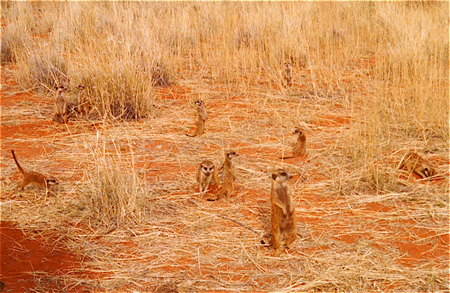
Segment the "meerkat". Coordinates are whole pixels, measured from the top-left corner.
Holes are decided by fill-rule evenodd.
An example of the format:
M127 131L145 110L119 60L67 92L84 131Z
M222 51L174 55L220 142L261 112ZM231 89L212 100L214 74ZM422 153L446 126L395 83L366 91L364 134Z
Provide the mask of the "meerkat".
M56 90L54 109L53 121L58 122L56 123L62 124L67 123L67 102L64 96L64 92L68 89L63 86L58 86Z
M409 173L415 173L421 177L423 178L427 178L435 175L435 171L434 169L428 161L423 158L418 154L414 152L410 151L403 159L400 164L399 168L405 170Z
M196 178L199 185L200 194L202 194L207 191L207 190L212 179L219 186L220 186L220 182L217 174L217 170L212 162L208 160L204 160L199 166L197 170Z
M86 97L85 86L81 84L80 83L77 87L77 88L79 91L78 99L77 104L77 112L82 116L86 115L88 111L88 101L86 101Z
M11 150L12 155L18 169L23 176L23 179L21 183L17 185L16 190L19 189L23 190L25 186L26 186L32 183L40 186L45 189L46 193L46 197L49 192L53 194L49 189L49 185L52 184L58 184L58 182L56 178L51 177L47 177L37 172L31 171L25 171L20 165L15 155L14 150Z
M296 127L293 133L293 134L298 136L298 137L293 149L293 156L287 157L281 157L278 159L288 159L303 156L307 155L306 154L306 137L303 130L300 127Z
M272 175L271 202L271 244L276 250L275 254L277 257L282 250L283 246L282 247L283 242L287 249L294 242L297 236L297 233L295 217L295 208L286 182L292 178L292 176L288 175L286 171L282 169L279 169L274 171Z
M220 195L219 199L225 195L228 201L234 190L234 182L236 178L236 170L234 165L232 161L233 158L239 156L235 151L231 150L226 152L225 160L223 165L222 167L224 171L223 176L223 180L221 196Z
M283 78L283 83L285 82L287 86L291 86L292 84L292 67L290 63L286 62L284 65Z
M206 120L208 117L208 115L205 110L204 105L202 100L196 100L195 103L197 107L197 127L196 131L193 135L185 134L188 136L193 137L198 136L203 134L205 130L205 124Z

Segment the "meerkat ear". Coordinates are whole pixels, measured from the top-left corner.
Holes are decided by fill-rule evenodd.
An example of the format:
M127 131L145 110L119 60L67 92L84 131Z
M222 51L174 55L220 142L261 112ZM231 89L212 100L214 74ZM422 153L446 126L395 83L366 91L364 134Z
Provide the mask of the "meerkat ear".
M277 176L276 174L272 174L272 179L275 180L276 180Z

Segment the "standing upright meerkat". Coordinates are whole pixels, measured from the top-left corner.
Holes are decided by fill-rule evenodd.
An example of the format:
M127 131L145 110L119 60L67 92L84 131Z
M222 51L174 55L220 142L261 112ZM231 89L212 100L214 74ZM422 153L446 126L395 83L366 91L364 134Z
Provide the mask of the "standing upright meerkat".
M196 131L193 135L185 134L188 136L193 137L198 136L203 134L205 130L205 124L206 120L208 117L208 115L205 110L203 101L201 100L197 100L196 99L195 104L197 107L197 127Z
M271 199L270 197L271 205L271 243L275 249L275 255L278 256L283 248L283 244L288 248L295 240L297 236L297 233L295 217L295 208L286 182L293 178L283 169L278 169L273 172L272 176Z
M54 105L54 114L52 120L60 124L67 123L67 102L63 93L68 89L61 85L56 88L56 91Z
M236 151L230 150L226 152L225 159L223 166L223 178L222 191L220 196L219 199L225 195L228 201L234 190L234 182L236 178L236 169L232 161L233 158L238 156L240 155L235 152Z
M58 184L58 183L57 179L50 176L47 177L37 172L31 171L25 171L21 166L17 160L14 150L11 150L12 155L18 169L23 176L22 182L21 183L17 185L16 190L19 189L23 190L26 185L32 184L32 183L42 187L46 192L46 197L48 193L52 193L53 194L49 189L49 185L52 184Z
M306 154L306 136L302 128L298 127L296 127L293 133L293 134L298 136L297 140L293 148L293 156L287 157L281 157L278 159L288 159L303 156L307 155Z
M218 186L220 186L220 182L217 174L217 170L212 162L208 160L203 160L205 161L201 162L197 170L196 177L196 179L199 185L200 194L202 194L207 191L207 190L212 179Z
M427 178L435 175L435 171L434 169L429 162L422 157L418 154L412 151L411 151L406 154L406 155L401 162L399 168L405 170L409 173L415 173L421 177L423 178Z
M283 78L283 84L284 82L287 86L291 86L292 84L292 67L290 63L286 62L284 65Z
M86 99L86 95L85 86L81 84L80 83L77 87L77 88L79 91L77 109L78 113L82 116L86 115L88 111L88 102Z

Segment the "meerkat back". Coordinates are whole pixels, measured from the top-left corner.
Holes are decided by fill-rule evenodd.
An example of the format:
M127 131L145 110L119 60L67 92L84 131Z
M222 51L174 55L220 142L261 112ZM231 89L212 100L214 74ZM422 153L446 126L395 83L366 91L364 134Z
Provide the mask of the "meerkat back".
M412 151L410 151L404 158L400 164L399 168L405 170L409 173L415 173L421 177L423 178L427 178L435 175L435 170L427 160L426 160L418 154Z
M294 134L298 136L296 144L294 145L293 154L295 157L304 156L306 155L306 136L304 132L300 127L296 127L293 134Z
M203 134L205 130L205 125L207 117L208 119L208 115L206 112L204 108L203 102L202 100L198 100L194 102L197 107L197 120L196 124L197 128L194 134L195 135L191 135L187 134L185 135L191 137L199 136Z
M42 187L44 189L45 189L47 195L49 192L49 184L58 184L58 181L54 178L50 176L47 177L37 172L31 171L25 171L21 166L16 158L14 150L11 150L12 155L18 169L23 176L23 179L21 183L17 185L16 190L18 189L23 190L25 186L26 186L30 184L35 184Z
M66 100L64 96L64 91L68 90L63 86L58 86L56 92L55 97L54 108L54 112L53 121L62 124L67 122L67 104Z
M225 159L223 166L223 177L222 192L221 197L225 195L227 199L228 201L234 190L234 182L236 178L236 170L234 165L232 161L233 158L239 156L235 151L231 150L226 152Z
M285 63L284 66L285 64L283 75L283 80L286 84L287 86L291 86L292 84L292 67L290 63Z

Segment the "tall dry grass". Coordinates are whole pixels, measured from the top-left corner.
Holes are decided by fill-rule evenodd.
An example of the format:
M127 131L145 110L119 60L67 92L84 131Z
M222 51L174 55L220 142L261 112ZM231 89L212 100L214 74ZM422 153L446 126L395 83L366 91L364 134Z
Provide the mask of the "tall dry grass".
M22 41L16 40L12 46L15 55L14 59L21 69L19 77L24 87L39 87L47 89L49 85L60 82L51 70L42 72L34 60L38 58L46 60L46 64L54 66L75 85L81 82L87 84L91 99L105 115L140 118L150 111L147 106L152 100L152 72L157 65L165 69L172 80L194 78L199 75L208 75L207 83L222 83L243 86L260 82L268 77L277 82L280 65L289 60L296 66L306 67L314 78L310 88L318 92L341 96L345 92L358 91L345 83L342 73L351 71L358 75L373 77L373 84L357 85L374 88L376 95L363 101L374 129L379 129L377 136L400 130L406 134L413 129L424 135L447 136L448 130L446 118L448 106L446 86L448 71L448 41L445 37L448 20L443 12L449 9L443 2L428 3L415 6L407 3L340 3L336 2L318 3L307 2L293 3L131 3L48 3L3 3L2 17L6 25L3 34L5 40L13 39L17 34L13 28L20 23ZM50 60L65 60L54 65ZM372 62L373 66L363 66L365 62ZM36 71L44 78L36 78Z
M124 159L122 159L114 142L115 150L112 154L105 153L105 149L97 145L92 151L92 159L95 166L95 170L85 171L84 178L84 183L81 192L85 197L81 202L81 209L85 210L85 214L86 220L93 226L111 228L115 228L122 225L140 223L142 214L142 200L146 194L144 184L134 171L130 168L133 164Z

